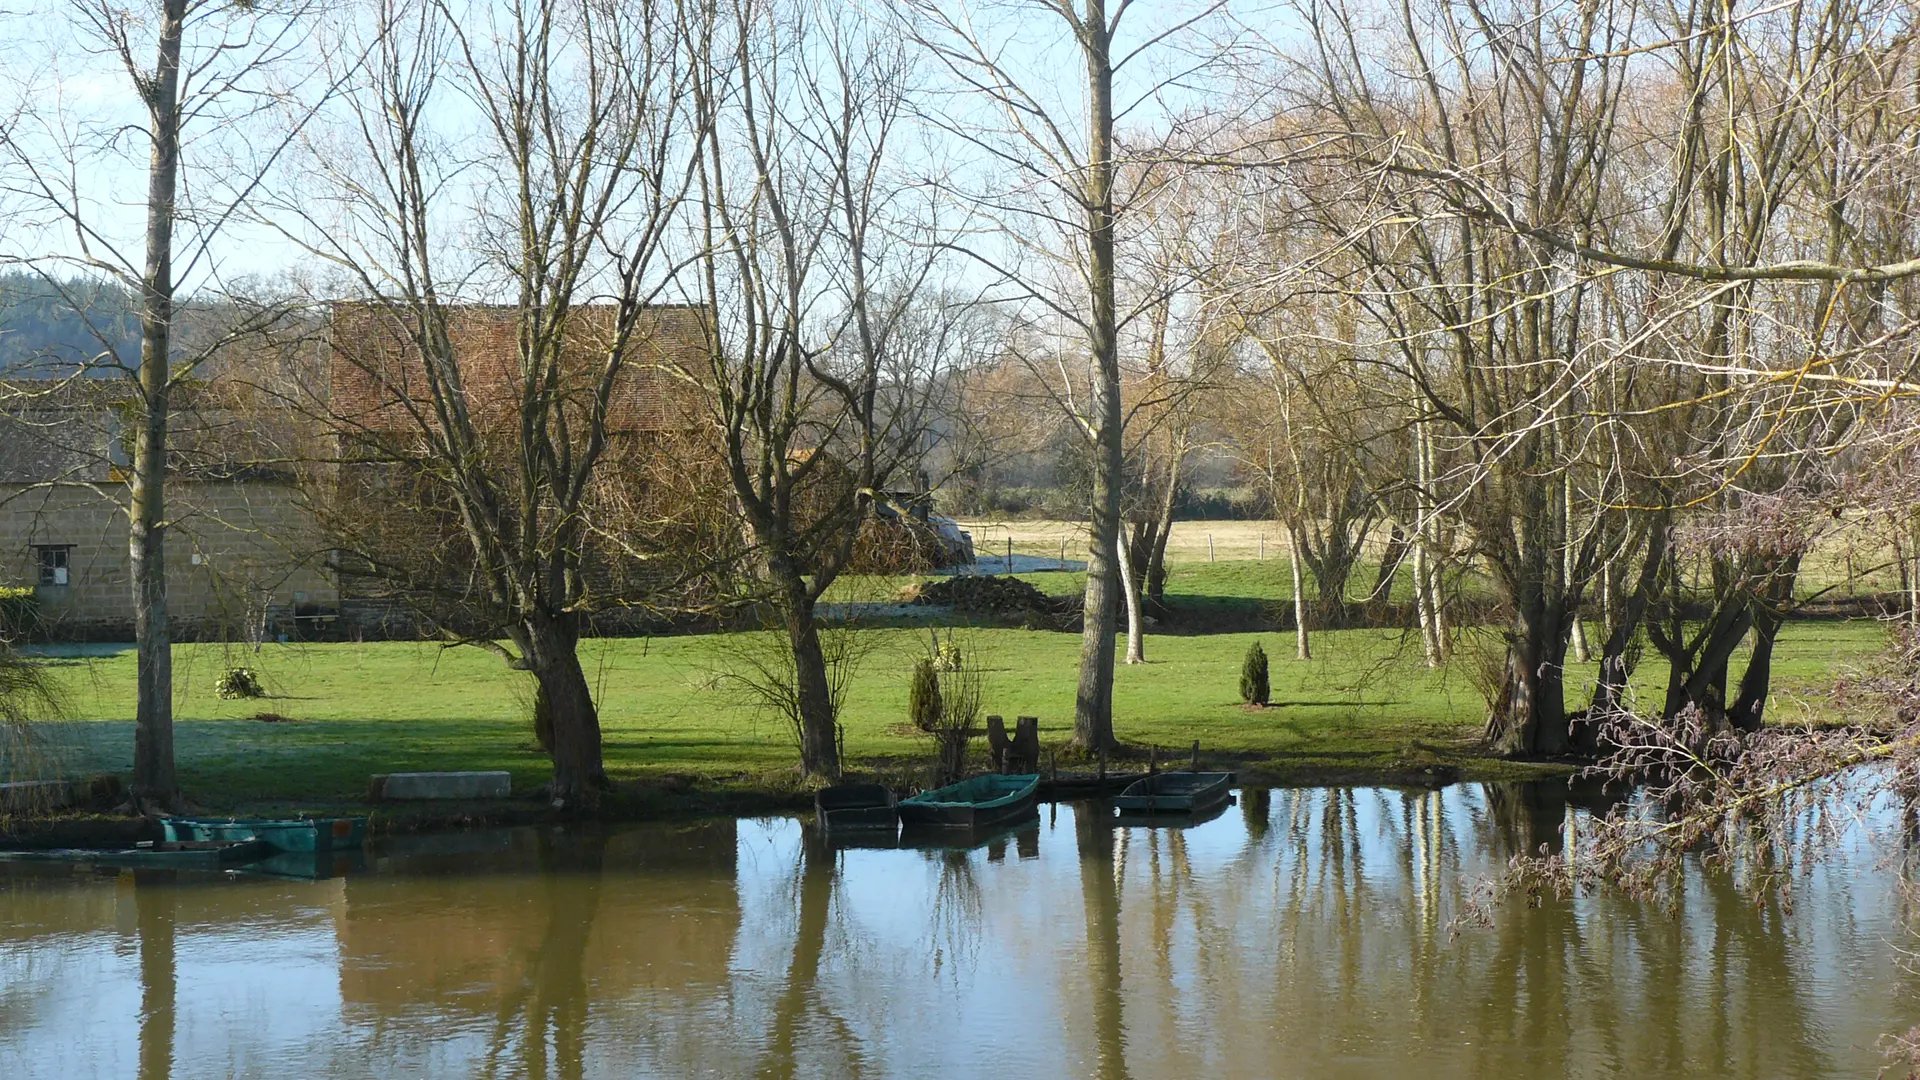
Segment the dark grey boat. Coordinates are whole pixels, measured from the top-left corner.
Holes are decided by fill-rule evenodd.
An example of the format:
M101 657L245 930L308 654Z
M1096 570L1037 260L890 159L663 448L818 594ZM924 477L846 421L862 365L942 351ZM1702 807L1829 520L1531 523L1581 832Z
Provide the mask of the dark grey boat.
M1121 814L1200 814L1224 804L1229 795L1233 774L1221 772L1166 772L1150 776L1135 783L1113 799L1113 805Z
M886 830L891 831L896 826L896 800L892 791L884 785L873 783L856 783L826 787L816 793L815 801L817 820L822 829L830 833L862 832Z

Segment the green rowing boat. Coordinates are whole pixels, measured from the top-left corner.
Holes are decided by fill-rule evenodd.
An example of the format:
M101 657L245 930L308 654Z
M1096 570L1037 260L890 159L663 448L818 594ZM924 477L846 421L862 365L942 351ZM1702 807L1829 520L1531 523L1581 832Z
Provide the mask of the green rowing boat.
M172 841L226 842L260 840L276 850L287 852L326 852L358 849L364 844L367 820L363 816L326 819L220 819L169 818L164 821L165 839Z
M898 802L898 814L903 824L955 828L976 828L1020 817L1035 808L1040 779L1039 775L1010 775L988 774L909 797Z

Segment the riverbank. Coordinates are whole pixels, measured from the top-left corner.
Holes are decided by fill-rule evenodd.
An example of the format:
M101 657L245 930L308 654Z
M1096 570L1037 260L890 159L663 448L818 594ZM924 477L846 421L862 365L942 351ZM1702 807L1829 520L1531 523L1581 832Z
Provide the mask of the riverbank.
M547 809L533 798L549 769L530 732L531 681L477 649L389 643L176 647L176 750L182 785L198 810L221 814L372 812L379 827L395 831L544 819ZM1435 778L1522 779L1564 771L1565 766L1489 759L1479 747L1484 705L1471 677L1477 648L1469 637L1450 669L1429 672L1420 662L1418 642L1396 632L1357 630L1316 634L1314 660L1293 661L1291 637L1272 633L1150 638L1148 664L1121 666L1115 679L1116 732L1139 760L1155 747L1163 760L1182 760L1197 739L1206 765L1237 771L1252 784L1431 783ZM742 633L585 641L582 653L601 705L606 767L613 786L604 813L620 819L771 812L806 807L811 794L796 770L793 742L784 722L755 710L735 677L780 646L766 635ZM906 723L907 672L928 647L928 631L857 630L848 644L860 658L843 706L844 744L850 771L908 788L925 783L933 748ZM1062 755L1070 734L1080 635L1040 630L954 630L952 639L987 669L986 711L1039 717L1041 738L1063 771L1088 765ZM131 649L55 661L70 721L41 728L39 768L57 776L124 775L130 766L134 667ZM1778 722L1841 722L1828 693L1835 679L1872 661L1885 637L1878 623L1813 621L1788 625L1777 650L1773 718ZM505 769L520 797L500 804L420 807L368 803L367 780L377 772ZM1240 659L1255 640L1272 656L1273 706L1249 710L1236 700ZM269 696L235 702L214 696L213 681L232 665L256 670ZM1665 671L1648 662L1639 671L1642 694L1653 694ZM1593 672L1576 666L1569 681L1579 687Z

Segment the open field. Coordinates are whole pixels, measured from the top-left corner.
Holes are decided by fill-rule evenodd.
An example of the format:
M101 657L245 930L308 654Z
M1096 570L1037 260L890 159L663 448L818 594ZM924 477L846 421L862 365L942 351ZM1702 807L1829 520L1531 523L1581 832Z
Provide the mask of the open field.
M534 790L549 772L528 724L530 683L484 652L413 643L269 645L257 652L211 646L176 646L178 749L182 781L192 796L211 808L353 804L361 799L371 773L439 769L507 769L519 791ZM1471 649L1463 647L1452 671L1429 672L1418 664L1417 643L1385 630L1317 634L1315 661L1293 662L1291 638L1274 633L1151 638L1148 665L1120 668L1116 689L1116 729L1124 741L1180 748L1193 741L1251 773L1278 780L1357 779L1431 761L1459 767L1468 775L1513 775L1527 768L1476 757L1483 706L1468 675ZM757 634L585 641L582 652L602 703L608 770L616 781L652 780L739 791L794 791L792 743L781 723L750 710L718 674L739 668L739 650L769 647ZM1011 629L958 631L957 640L985 657L990 668L987 711L1040 716L1042 740L1053 745L1069 737L1079 635ZM868 652L846 701L845 742L851 761L908 776L931 756L929 746L904 725L908 664L926 645L925 630L860 630ZM50 728L49 741L68 772L126 771L130 758L134 663L131 651L57 661L73 721ZM1825 691L1835 675L1872 660L1885 631L1873 622L1808 621L1788 625L1778 646L1773 717L1782 722L1832 718ZM1246 645L1258 638L1270 653L1275 707L1251 713L1237 703L1237 674ZM223 701L212 694L212 682L229 663L259 670L272 696L254 701ZM1665 673L1649 662L1639 674L1650 686ZM284 724L252 719L263 712L288 717Z
M1253 577L1275 581L1283 592L1268 599L1291 599L1285 527L1270 521L1215 520L1211 521L1176 521L1169 539L1167 557L1176 581L1199 565L1246 562L1257 571ZM1898 591L1901 585L1889 546L1860 522L1850 520L1818 541L1804 562L1798 592L1802 599L1837 599ZM1010 519L962 521L973 536L977 553L983 556L1003 555L1011 538L1015 554L1058 559L1064 542L1067 560L1085 560L1088 532L1085 522ZM1383 530L1369 537L1349 587L1357 595L1371 586L1387 541Z
M1285 566L1285 528L1273 522L1225 521L1176 521L1169 539L1168 558L1170 562L1209 562L1209 537L1212 541L1214 557L1221 560L1266 558ZM968 520L961 524L973 534L976 550L983 555L1004 554L1006 541L1012 539L1016 554L1057 557L1064 540L1069 560L1085 560L1089 529L1085 522L1009 520Z

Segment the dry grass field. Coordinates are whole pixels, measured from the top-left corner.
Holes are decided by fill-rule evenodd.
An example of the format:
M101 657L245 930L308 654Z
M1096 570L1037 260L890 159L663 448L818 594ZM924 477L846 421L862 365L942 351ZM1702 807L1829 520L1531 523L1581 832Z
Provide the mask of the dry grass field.
M1258 559L1284 559L1286 529L1274 522L1220 520L1220 521L1176 521L1169 543L1168 558L1174 562L1198 562ZM970 520L961 523L973 534L976 550L981 556L1004 555L1008 539L1012 539L1015 554L1061 558L1064 543L1064 558L1076 561L1084 561L1088 534L1085 522L1033 520Z
M1890 548L1883 539L1852 523L1821 538L1803 565L1799 590L1803 600L1840 600L1852 596L1893 593L1902 588ZM1270 560L1286 562L1286 528L1275 522L1236 520L1176 521L1169 543L1168 560L1176 564ZM1004 555L1010 538L1014 554L1082 562L1086 559L1087 523L1070 521L973 519L961 522L972 533L977 553L983 558ZM1364 566L1376 565L1386 549L1386 533L1378 532L1368 540L1360 562Z

